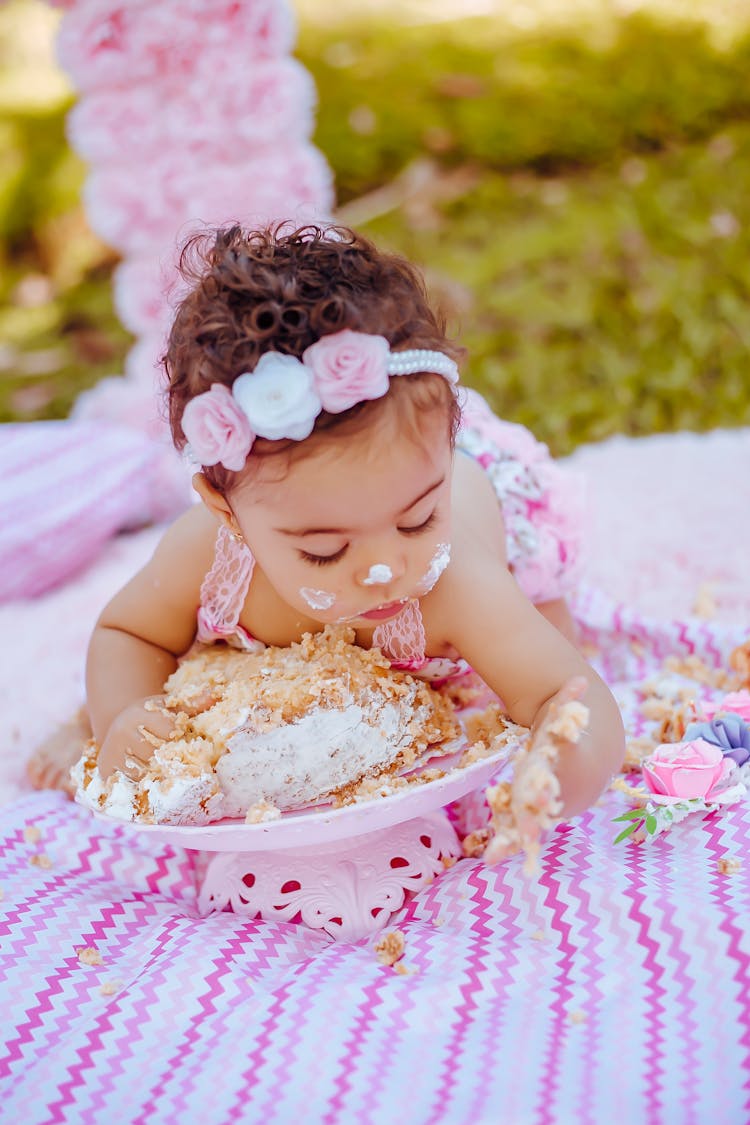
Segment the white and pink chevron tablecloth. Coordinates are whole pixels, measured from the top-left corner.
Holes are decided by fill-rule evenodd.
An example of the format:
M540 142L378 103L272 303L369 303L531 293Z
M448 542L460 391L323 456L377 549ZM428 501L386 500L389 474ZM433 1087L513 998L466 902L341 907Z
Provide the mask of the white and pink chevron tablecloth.
M95 567L50 596L0 609L4 632L3 771L5 807L0 810L0 1006L0 1120L48 1123L246 1123L328 1122L487 1125L620 1125L745 1125L750 1119L750 808L740 805L704 819L691 818L645 847L614 846L611 818L627 806L618 792L552 834L536 877L524 877L519 858L489 869L479 860L463 859L410 901L391 923L406 935L405 976L377 962L372 939L346 944L300 926L251 920L226 912L201 919L197 914L194 854L150 841L126 826L98 822L57 792L33 793L22 784L22 762L29 744L76 700L86 632L102 601L154 543L153 531L116 541ZM638 729L637 687L671 653L691 654L722 668L732 647L750 634L748 559L748 433L613 443L577 454L599 501L590 578L607 581L618 602L588 589L576 607L602 667L622 698L631 730ZM686 600L700 581L711 581L717 613L704 621L689 614ZM83 946L99 950L101 965L82 965L75 950ZM741 860L737 874L721 874L716 863L731 855ZM43 852L50 866L31 860Z

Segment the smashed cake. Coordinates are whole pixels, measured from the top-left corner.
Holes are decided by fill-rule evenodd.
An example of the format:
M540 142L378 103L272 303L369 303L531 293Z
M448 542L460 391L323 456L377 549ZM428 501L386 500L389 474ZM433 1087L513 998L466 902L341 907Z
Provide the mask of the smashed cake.
M243 818L250 823L273 819L285 811L329 801L341 803L352 790L366 781L385 781L417 767L423 760L455 751L460 729L451 702L424 682L393 670L378 649L368 651L355 646L351 628L329 627L286 648L269 647L258 653L244 653L218 645L195 648L165 683L165 708L175 723L169 739L152 738L154 749L149 765L135 781L118 770L104 781L97 769L98 747L91 741L71 772L79 803L120 819L150 823L204 824L225 818Z

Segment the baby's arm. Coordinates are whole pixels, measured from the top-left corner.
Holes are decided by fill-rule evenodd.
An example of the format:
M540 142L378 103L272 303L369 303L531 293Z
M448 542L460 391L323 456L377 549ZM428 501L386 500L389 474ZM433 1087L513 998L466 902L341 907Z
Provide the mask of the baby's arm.
M97 621L89 646L86 671L87 701L94 736L100 747L99 766L102 777L123 766L128 753L147 761L151 750L137 733L141 724L163 736L171 726L163 715L144 706L147 700L161 696L164 683L194 639L200 585L212 562L217 523L202 505L187 512L167 531L149 562L107 605Z
M589 723L579 742L566 748L559 756L556 772L560 782L564 817L574 816L592 804L621 763L624 755L624 734L621 713L608 688L570 642L525 598L511 574L498 564L496 557L481 548L462 552L446 573L440 606L453 645L504 702L512 720L538 730L557 694L576 677L584 676L587 684L581 700L589 710Z

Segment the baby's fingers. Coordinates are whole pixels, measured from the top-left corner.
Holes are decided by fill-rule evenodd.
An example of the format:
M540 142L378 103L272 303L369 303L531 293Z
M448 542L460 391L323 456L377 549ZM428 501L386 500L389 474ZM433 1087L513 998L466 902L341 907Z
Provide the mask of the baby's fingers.
M570 677L552 699L550 711L553 709L558 710L567 703L572 701L581 699L585 693L588 687L588 681L586 677L582 675Z

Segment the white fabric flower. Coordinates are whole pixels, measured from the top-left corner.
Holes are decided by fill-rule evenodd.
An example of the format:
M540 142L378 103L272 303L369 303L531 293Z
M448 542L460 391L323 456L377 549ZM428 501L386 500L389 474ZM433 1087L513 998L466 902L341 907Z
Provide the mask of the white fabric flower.
M321 401L314 388L312 371L295 357L269 351L261 357L253 372L241 374L233 384L232 393L246 415L255 434L271 440L287 439L302 440L311 434L317 415L321 412Z

